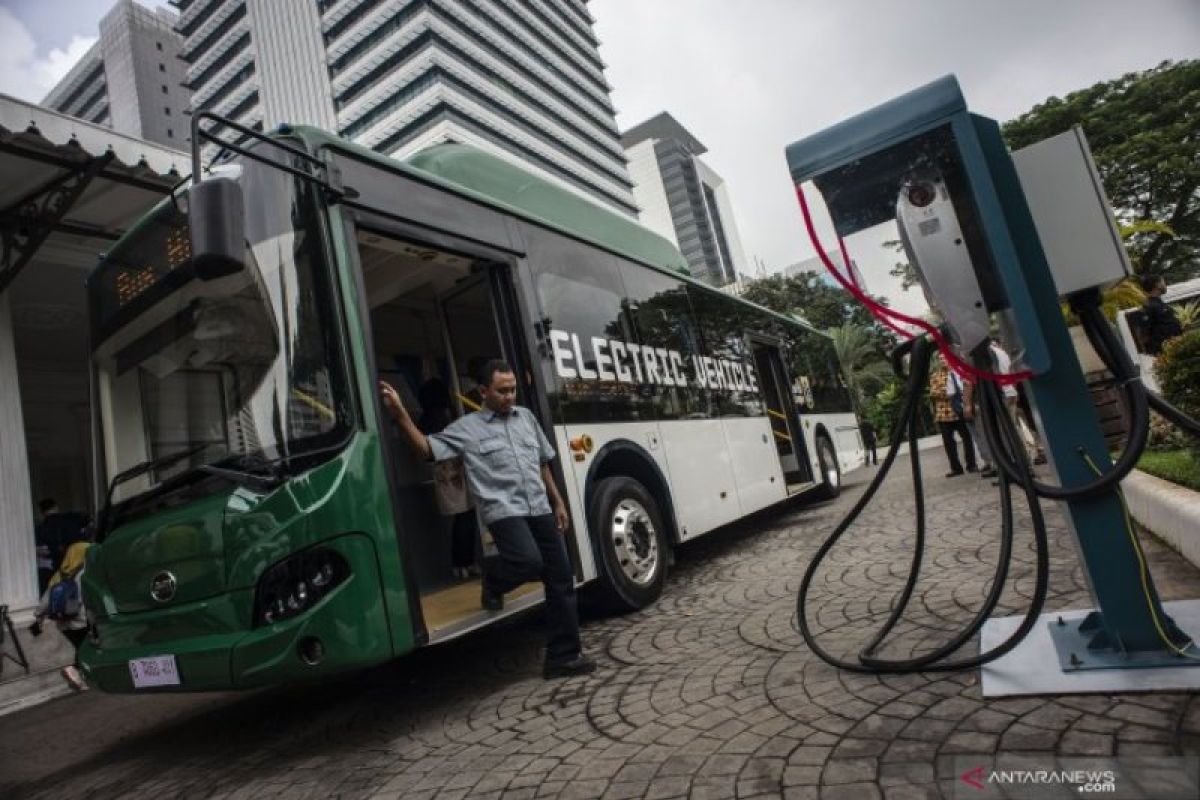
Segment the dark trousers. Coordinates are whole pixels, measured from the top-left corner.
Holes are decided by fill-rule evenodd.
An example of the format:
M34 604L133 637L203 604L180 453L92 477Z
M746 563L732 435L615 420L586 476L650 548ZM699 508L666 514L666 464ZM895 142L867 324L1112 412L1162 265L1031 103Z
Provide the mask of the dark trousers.
M88 629L80 629L76 630L63 628L60 630L62 634L72 645L75 651L75 657L73 661L74 666L79 667L78 650L87 637L88 633Z
M452 521L452 566L458 568L470 567L476 563L476 544L478 539L477 532L476 514L472 509L468 511L455 515Z
M963 468L958 456L954 435L956 432L963 443L963 448L967 469L973 472L976 468L975 453L970 433L965 420L956 420L951 422L937 422L941 434L944 448L951 467L951 471L961 473Z
M871 440L864 443L864 447L866 454L865 464L878 464L878 460L875 440Z
M572 660L581 652L581 648L574 582L574 573L563 539L552 514L527 517L510 517L495 521L487 525L500 555L484 563L484 583L490 592L505 593L524 583L540 579L545 587L545 611L547 626L546 663L560 663Z

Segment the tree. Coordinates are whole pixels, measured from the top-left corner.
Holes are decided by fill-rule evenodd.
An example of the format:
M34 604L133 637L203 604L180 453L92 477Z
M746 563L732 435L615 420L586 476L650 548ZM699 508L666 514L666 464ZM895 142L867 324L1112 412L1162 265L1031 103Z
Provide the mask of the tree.
M881 358L870 330L854 323L847 322L828 331L832 339L834 348L857 413L863 417L869 404L868 398L873 397L889 383L892 373L887 361Z
M818 329L827 331L851 323L865 329L875 351L882 356L894 346L895 340L891 333L876 321L869 311L847 292L839 287L830 286L811 274L787 276L777 274L749 282L743 295L744 299L784 314L796 314Z
M1003 127L1009 146L1016 150L1080 124L1083 128L1119 223L1131 231L1126 241L1137 273L1163 275L1169 282L1200 275L1200 61L1192 60L1175 63L1167 61L1152 69L1133 73L1068 94L1065 98L1052 97Z

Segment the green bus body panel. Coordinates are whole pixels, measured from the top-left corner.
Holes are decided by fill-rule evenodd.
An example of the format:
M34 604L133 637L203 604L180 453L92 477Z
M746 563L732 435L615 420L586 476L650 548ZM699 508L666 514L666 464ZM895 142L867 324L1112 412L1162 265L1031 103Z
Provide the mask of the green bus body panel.
M83 577L85 603L94 616L99 643L87 642L81 652L81 663L91 679L107 691L131 691L128 659L175 653L183 683L173 691L240 687L309 677L382 661L413 649L415 642L378 437L359 431L339 454L263 496L241 488L204 498L177 509L148 516L115 529L102 544L92 547ZM351 577L299 617L253 628L255 585L265 568L315 544L334 549L351 565ZM190 571L176 574L180 590L173 601L160 605L149 598L150 578L160 570L179 566ZM300 637L317 635L325 645L326 657L317 668L303 664L295 649ZM153 554L165 552L184 555L181 560L153 565Z
M111 603L114 610L123 614L161 607L151 597L149 590L153 576L169 570L178 580L177 603L186 603L210 597L225 591L227 577L222 518L227 499L227 494L215 494L183 506L138 519L123 527L119 536L111 537L102 548L103 556L95 559L112 588Z

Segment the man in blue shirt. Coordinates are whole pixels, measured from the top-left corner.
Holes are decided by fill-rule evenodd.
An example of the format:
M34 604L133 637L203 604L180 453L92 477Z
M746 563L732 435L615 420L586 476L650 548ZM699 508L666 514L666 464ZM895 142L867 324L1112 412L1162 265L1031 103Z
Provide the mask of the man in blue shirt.
M500 556L485 566L481 603L486 610L497 611L503 607L503 594L539 577L545 586L545 607L548 631L544 675L547 679L593 672L596 663L582 653L574 586L574 572L562 538L569 526L569 516L548 465L556 454L531 411L516 404L516 380L512 368L502 360L487 361L478 377L483 408L456 420L439 433L426 435L415 425L392 385L380 381L381 401L394 418L411 448L422 458L436 461L462 457L469 487L484 524L490 531Z

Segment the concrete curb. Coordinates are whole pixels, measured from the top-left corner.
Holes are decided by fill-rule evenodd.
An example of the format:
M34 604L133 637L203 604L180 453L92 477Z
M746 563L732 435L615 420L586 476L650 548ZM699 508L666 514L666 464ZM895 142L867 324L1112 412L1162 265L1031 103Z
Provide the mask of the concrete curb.
M1139 470L1134 470L1122 482L1122 488L1131 514L1138 523L1156 535L1194 565L1200 566L1200 493L1148 474Z

